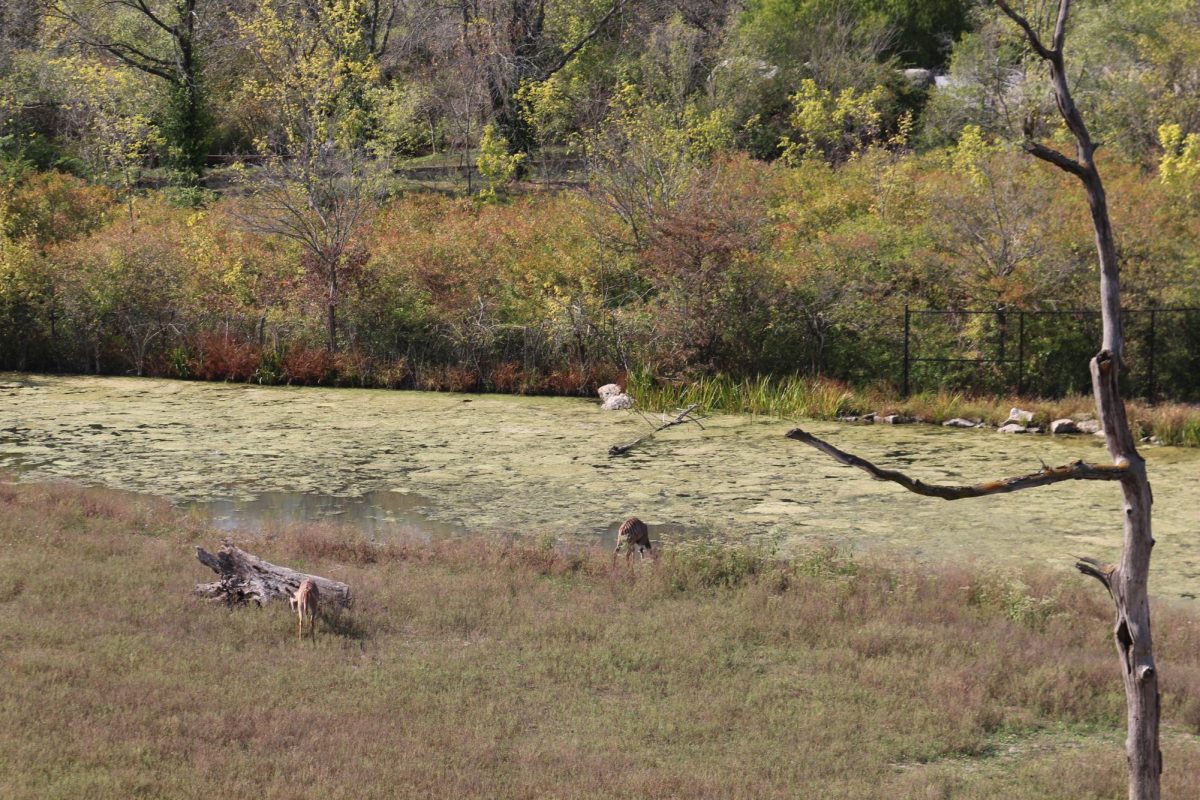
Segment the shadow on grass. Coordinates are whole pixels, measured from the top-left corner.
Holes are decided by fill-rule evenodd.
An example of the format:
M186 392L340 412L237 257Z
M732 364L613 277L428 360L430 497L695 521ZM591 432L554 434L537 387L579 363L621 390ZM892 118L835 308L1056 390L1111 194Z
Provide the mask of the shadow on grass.
M364 642L371 638L371 634L361 620L348 610L338 608L331 610L324 610L319 614L324 631L355 642Z

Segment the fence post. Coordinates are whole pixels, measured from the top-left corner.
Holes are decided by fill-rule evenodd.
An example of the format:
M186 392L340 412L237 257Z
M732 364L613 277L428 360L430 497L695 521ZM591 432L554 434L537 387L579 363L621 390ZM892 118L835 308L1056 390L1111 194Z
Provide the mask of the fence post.
M1018 350L1017 363L1017 392L1018 396L1022 395L1024 391L1023 371L1025 350L1025 312L1022 310L1018 312L1019 316Z
M911 315L909 306L906 304L904 310L904 328L903 361L902 397L906 399L909 395L910 365L909 337L910 339L910 317Z
M1148 356L1148 402L1154 403L1157 388L1156 375L1155 355L1156 343L1156 310L1150 309L1150 322Z

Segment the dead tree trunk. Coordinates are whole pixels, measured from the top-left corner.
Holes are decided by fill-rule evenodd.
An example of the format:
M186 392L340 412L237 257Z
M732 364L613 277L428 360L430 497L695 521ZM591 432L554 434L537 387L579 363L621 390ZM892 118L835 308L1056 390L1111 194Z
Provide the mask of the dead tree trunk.
M1159 800L1162 759L1159 743L1159 693L1153 653L1148 594L1148 576L1153 539L1151 525L1152 496L1144 461L1136 448L1119 391L1119 379L1124 344L1120 314L1119 266L1103 183L1094 160L1095 146L1070 93L1062 54L1071 0L1060 0L1051 45L1046 47L1027 19L1012 9L1005 0L995 0L997 7L1020 27L1030 47L1049 67L1054 95L1059 112L1076 141L1075 158L1033 140L1032 124L1026 124L1024 150L1079 178L1088 197L1100 267L1100 287L1103 334L1101 348L1090 364L1095 399L1112 465L1091 465L1080 462L1027 475L968 486L942 486L926 484L898 472L877 467L866 460L844 452L797 428L787 436L812 445L844 464L862 469L877 479L895 482L916 493L951 500L1015 491L1067 480L1120 480L1123 494L1124 541L1119 565L1105 565L1087 557L1079 560L1076 568L1102 582L1115 603L1115 636L1127 701L1127 750L1130 800Z
M1121 317L1119 266L1103 183L1094 159L1096 147L1070 93L1063 52L1071 0L1060 0L1051 46L1045 47L1028 21L1002 0L997 0L998 7L1021 28L1030 46L1049 67L1056 104L1077 145L1075 159L1032 140L1032 125L1026 125L1026 151L1079 178L1086 190L1100 265L1100 294L1103 325L1103 347L1090 363L1094 394L1109 453L1115 463L1125 465L1128 471L1121 481L1123 496L1124 539L1120 565L1099 574L1084 561L1080 570L1101 580L1112 596L1116 610L1115 639L1123 676L1127 703L1127 731L1126 748L1129 765L1129 797L1133 800L1159 800L1162 759L1159 747L1159 692L1153 655L1148 590L1150 557L1154 542L1151 525L1152 494L1143 459L1137 451L1118 386L1124 345Z
M215 555L197 546L196 554L199 561L217 573L221 579L217 582L197 584L192 593L207 598L221 600L232 605L252 601L261 606L275 600L285 600L293 595L303 580L310 579L316 584L323 604L331 603L345 608L351 605L350 589L347 584L314 575L302 573L267 562L238 548L226 541Z

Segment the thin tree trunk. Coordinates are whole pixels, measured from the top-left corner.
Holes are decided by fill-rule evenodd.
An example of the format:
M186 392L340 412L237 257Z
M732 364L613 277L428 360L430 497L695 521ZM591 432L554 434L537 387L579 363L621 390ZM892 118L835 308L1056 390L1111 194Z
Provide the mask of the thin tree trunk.
M337 351L337 318L336 313L338 288L336 267L331 267L330 272L328 301L327 306L327 335L328 339L327 346L330 353Z

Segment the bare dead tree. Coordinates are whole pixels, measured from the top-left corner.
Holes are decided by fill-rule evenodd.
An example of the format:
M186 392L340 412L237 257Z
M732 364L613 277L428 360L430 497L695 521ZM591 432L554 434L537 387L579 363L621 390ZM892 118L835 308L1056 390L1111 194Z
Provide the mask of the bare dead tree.
M247 177L254 187L245 211L237 216L248 229L263 234L279 236L300 244L305 254L304 263L308 276L321 287L324 302L327 348L330 353L338 349L338 309L346 282L363 257L355 245L380 199L380 165L363 152L325 142L308 147L301 147L287 157L275 156Z
M1119 266L1103 183L1094 158L1096 147L1072 98L1066 74L1064 47L1071 0L1059 0L1051 41L1047 47L1031 23L1003 0L994 0L1001 11L1019 26L1031 50L1049 66L1053 94L1059 111L1076 144L1075 158L1034 140L1032 124L1026 126L1024 150L1080 179L1087 194L1100 265L1100 286L1103 333L1101 348L1090 364L1095 399L1112 464L1095 465L1078 462L1025 475L967 486L930 485L893 470L884 469L835 447L797 428L788 433L788 437L811 445L844 464L862 469L877 479L892 481L917 494L951 500L1009 492L1071 480L1119 480L1123 496L1124 539L1120 563L1111 566L1090 558L1079 558L1075 567L1104 584L1115 604L1114 638L1121 666L1127 704L1127 751L1130 800L1159 800L1162 760L1159 742L1160 697L1152 644L1150 612L1147 586L1153 539L1151 525L1152 495L1144 460L1137 451L1118 386L1124 344L1120 313Z

